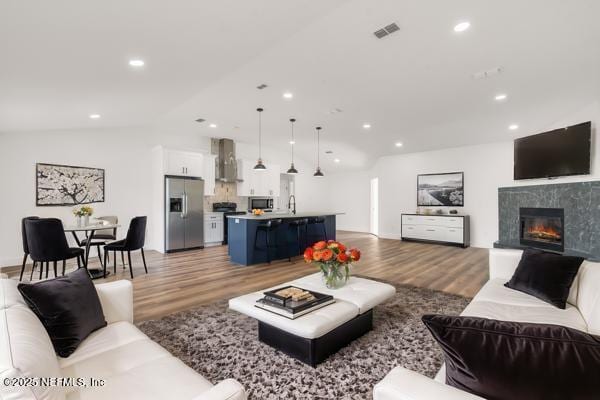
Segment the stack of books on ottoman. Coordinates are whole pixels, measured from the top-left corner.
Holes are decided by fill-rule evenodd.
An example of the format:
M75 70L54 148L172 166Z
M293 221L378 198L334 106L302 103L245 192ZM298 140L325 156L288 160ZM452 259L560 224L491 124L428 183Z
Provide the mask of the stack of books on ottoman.
M330 295L323 294L306 290L292 286L287 286L270 291L264 292L264 297L256 301L256 307L272 312L290 319L294 319L335 302L334 298Z

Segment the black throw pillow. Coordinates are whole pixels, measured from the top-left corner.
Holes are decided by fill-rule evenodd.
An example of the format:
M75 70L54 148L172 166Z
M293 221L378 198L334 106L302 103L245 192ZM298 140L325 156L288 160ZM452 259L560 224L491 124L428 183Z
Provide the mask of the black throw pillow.
M436 315L424 315L422 320L441 347L445 356L447 384L490 400L509 400L600 399L600 338L577 330L557 325L509 322L483 318Z
M571 286L584 259L580 257L566 256L530 249L525 250L512 278L505 285L506 287L526 293L551 304L561 309L565 309Z
M94 331L107 325L103 313L100 301L94 285L85 268L81 268L64 276L32 284L19 284L18 289L28 305L39 318L47 331L57 354L62 357L67 357L73 353L82 341Z

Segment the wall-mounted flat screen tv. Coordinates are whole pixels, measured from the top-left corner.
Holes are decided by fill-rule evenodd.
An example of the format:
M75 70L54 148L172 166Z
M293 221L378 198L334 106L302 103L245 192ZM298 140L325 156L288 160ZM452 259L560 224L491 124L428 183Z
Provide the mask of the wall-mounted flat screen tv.
M564 176L589 174L591 166L591 121L530 136L514 140L514 180L541 178L548 178Z

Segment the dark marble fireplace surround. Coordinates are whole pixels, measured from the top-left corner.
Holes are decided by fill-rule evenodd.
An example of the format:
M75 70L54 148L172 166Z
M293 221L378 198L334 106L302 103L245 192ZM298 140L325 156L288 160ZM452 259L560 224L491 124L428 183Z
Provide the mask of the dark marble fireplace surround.
M584 182L498 188L499 217L499 239L495 246L521 248L519 241L520 229L519 208L564 208L564 254L581 256L596 261L600 260L600 180L592 182Z

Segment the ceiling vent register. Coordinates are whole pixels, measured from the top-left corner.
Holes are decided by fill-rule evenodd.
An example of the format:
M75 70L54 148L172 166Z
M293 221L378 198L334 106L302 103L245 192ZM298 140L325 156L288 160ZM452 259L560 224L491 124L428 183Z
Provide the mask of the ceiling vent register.
M392 23L374 32L374 35L379 39L380 39L393 33L400 30L399 26L395 23Z

